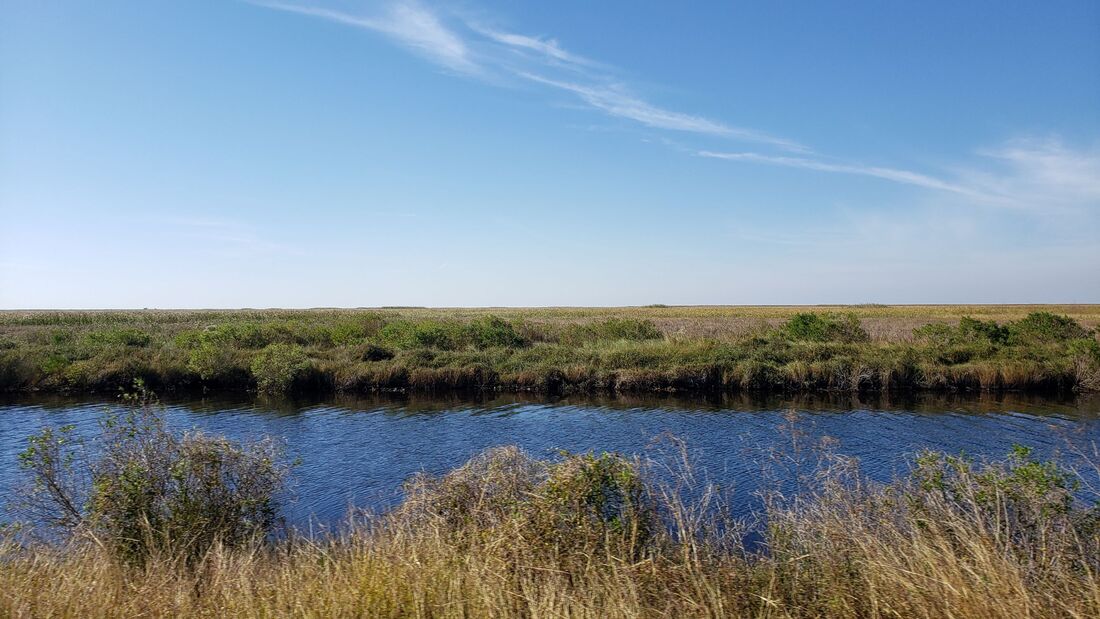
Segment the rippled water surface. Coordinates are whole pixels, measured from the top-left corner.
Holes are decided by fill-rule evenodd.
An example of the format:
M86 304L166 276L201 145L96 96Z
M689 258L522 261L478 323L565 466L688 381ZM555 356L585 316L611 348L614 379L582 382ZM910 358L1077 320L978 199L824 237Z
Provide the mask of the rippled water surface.
M594 450L646 455L655 452L654 439L668 432L683 439L709 478L733 489L736 508L745 510L752 502L768 452L791 447L791 420L809 443L830 436L839 453L859 458L863 472L884 482L903 470L909 457L924 447L980 456L1001 456L1017 443L1032 446L1041 456L1056 456L1071 464L1079 462L1074 452L1100 441L1100 397L1056 399L985 395L973 397L924 397L898 400L820 397L801 399L731 397L711 399L571 399L547 401L511 396L481 400L372 398L303 402L206 399L165 402L169 422L175 429L199 428L241 439L270 435L284 439L292 456L302 459L285 512L290 521L301 526L339 523L351 506L382 508L400 499L400 482L417 472L441 473L491 445L517 444L535 455L551 455L560 450L579 451ZM49 398L0 401L0 498L8 505L21 479L17 457L31 434L48 425L76 424L80 432L91 432L110 401ZM6 505L0 507L0 522L15 517Z

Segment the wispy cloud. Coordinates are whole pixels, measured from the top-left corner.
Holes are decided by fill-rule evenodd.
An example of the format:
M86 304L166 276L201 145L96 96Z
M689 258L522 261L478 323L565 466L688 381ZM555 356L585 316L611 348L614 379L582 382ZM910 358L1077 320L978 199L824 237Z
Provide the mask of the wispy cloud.
M475 32L497 43L516 49L529 51L540 55L546 59L565 65L574 65L578 67L596 67L600 65L594 61L577 54L572 53L562 48L556 39L550 38L545 39L537 37L501 31L486 27L472 21L467 21L466 25Z
M471 58L471 53L463 39L446 27L435 13L417 4L409 2L392 4L382 15L375 17L360 17L343 12L309 5L302 5L263 0L246 0L252 4L271 9L311 16L383 34L448 69L467 74L479 74L482 68Z
M696 151L697 156L805 169L824 172L868 176L899 183L958 194L985 204L1028 209L1071 208L1100 208L1100 149L1072 149L1053 137L1042 140L1015 140L995 148L983 149L976 152L986 167L958 166L948 172L951 180L903 169L830 161L817 158L768 155L754 152L734 152Z
M589 105L615 117L628 119L653 128L696 133L773 145L787 150L806 151L806 147L791 140L775 137L755 130L733 127L703 117L672 111L655 106L631 94L621 87L613 85L589 85L557 80L521 71L520 76L535 82L574 93Z
M717 152L704 150L697 152L698 156L736 161L742 161L836 173L870 176L895 182L957 193L981 199L991 199L991 196L965 186L945 181L928 175L906 170L883 167L835 163L809 158L767 155L751 152Z
M555 38L519 34L503 28L485 26L484 21L455 13L440 13L411 0L395 0L376 14L363 16L312 4L296 4L279 0L244 0L258 6L315 17L382 34L444 68L462 75L495 83L520 81L574 96L584 107L652 129L756 144L779 152L728 151L679 148L707 158L868 177L964 197L973 202L1024 208L1058 206L1100 206L1100 150L1073 150L1057 140L1021 140L978 152L977 167L955 166L938 175L898 168L844 161L817 154L798 141L653 104L616 79L614 69L567 49Z
M809 152L807 148L793 140L773 136L765 132L733 126L697 115L667 109L649 102L613 79L601 64L565 49L555 39L530 36L487 27L472 19L455 18L455 27L449 28L438 14L414 2L395 2L379 17L364 17L317 6L286 3L275 0L246 0L258 6L320 18L384 34L444 67L464 74L486 78L494 72L573 94L588 107L612 117L632 121L650 128L685 132L765 145L795 152ZM544 73L563 70L568 72L569 78L552 77ZM518 63L515 52L524 54Z
M992 171L964 170L963 175L967 182L986 191L1011 198L1024 206L1043 207L1059 207L1081 205L1100 208L1100 146L1084 149L1074 149L1056 138L1012 140L995 148L981 149L977 154L997 167Z

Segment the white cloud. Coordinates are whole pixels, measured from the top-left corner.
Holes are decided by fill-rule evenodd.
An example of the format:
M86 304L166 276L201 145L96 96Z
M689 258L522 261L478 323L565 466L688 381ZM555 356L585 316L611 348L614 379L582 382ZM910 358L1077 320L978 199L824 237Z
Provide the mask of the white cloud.
M435 13L415 3L407 2L392 4L387 12L379 17L367 18L325 8L261 0L248 0L253 4L267 8L317 17L351 26L381 33L414 50L446 68L465 74L479 74L482 68L472 59L466 43L456 34L445 27Z
M768 144L788 150L805 151L806 147L793 141L772 136L755 130L733 127L703 117L672 111L655 106L614 85L589 85L557 80L521 71L520 76L535 82L574 93L589 105L612 116L632 120L653 128L702 134Z
M395 2L382 17L360 17L343 12L310 5L301 5L265 0L247 0L258 6L316 17L384 34L443 66L464 74L486 77L491 70L575 94L588 106L614 117L630 120L651 128L686 132L769 145L788 151L807 152L807 148L797 142L751 129L730 126L704 117L670 110L654 105L616 84L605 74L593 71L600 64L564 49L555 39L545 39L488 28L472 20L463 20L462 25L468 33L481 36L472 40L462 38L456 29L448 29L436 13L413 2ZM533 72L569 68L572 81L549 77ZM524 63L516 65L513 52L531 52Z
M451 71L492 81L506 75L576 96L586 106L614 118L632 121L648 128L754 143L800 155L794 156L765 153L686 149L704 157L868 177L959 195L975 203L1029 209L1059 207L1095 207L1100 205L1100 150L1075 150L1054 139L1012 141L995 148L978 151L977 166L954 166L937 175L897 168L840 161L814 155L810 149L794 140L655 105L618 83L604 66L565 49L556 39L529 36L487 27L473 19L450 15L450 28L439 14L411 0L397 0L378 16L362 17L318 6L293 4L275 0L246 0L259 6L321 18L383 34Z
M961 195L982 204L1034 210L1048 210L1052 208L1100 208L1100 151L1093 149L1073 150L1055 138L1043 140L1015 140L995 148L978 150L979 164L985 164L984 169L971 166L957 166L949 172L950 180L909 170L830 161L814 158L767 155L753 152L734 152L696 151L699 156L836 173L867 176Z
M536 37L499 31L479 25L473 22L466 22L470 29L495 42L514 48L535 52L540 55L555 62L586 67L594 67L598 64L582 56L564 50L554 38L544 39Z
M979 150L978 154L996 166L993 171L964 170L961 174L966 181L989 192L993 192L1021 207L1037 209L1056 207L1100 207L1100 148L1074 149L1065 145L1057 138L1013 140L994 148Z
M829 162L809 158L767 155L750 152L718 152L698 151L698 155L705 157L736 161L743 161L828 172L869 176L900 183L947 191L985 200L993 197L970 188L923 174L906 170L875 166L869 166Z

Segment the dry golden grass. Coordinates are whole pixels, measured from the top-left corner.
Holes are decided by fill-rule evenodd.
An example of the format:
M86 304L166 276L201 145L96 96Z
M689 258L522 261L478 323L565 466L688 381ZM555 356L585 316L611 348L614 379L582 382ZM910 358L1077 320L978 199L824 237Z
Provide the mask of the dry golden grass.
M955 474L945 489L912 482L878 488L860 479L846 462L834 461L813 476L814 490L797 500L770 495L766 510L766 552L750 551L739 543L738 529L715 515L713 493L685 502L672 483L653 488L667 526L648 539L626 534L612 522L576 520L566 513L569 529L539 529L531 524L571 501L526 481L539 466L510 448L491 451L478 466L460 468L440 481L423 485L411 503L391 514L361 520L343 535L326 541L293 540L247 550L213 549L197 567L186 568L168 558L154 558L142 568L122 564L92 544L24 548L0 542L0 615L10 617L879 617L1039 618L1100 616L1099 541L1096 527L1072 525L1090 512L1044 512L1044 506L1056 505L1063 495L1035 481L1033 468L1023 477L1001 468L1003 485L983 485L979 470Z

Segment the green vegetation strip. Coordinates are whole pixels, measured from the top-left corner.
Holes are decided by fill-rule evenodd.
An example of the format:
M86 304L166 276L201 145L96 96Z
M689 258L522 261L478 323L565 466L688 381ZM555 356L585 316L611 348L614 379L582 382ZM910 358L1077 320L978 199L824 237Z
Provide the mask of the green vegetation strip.
M649 306L644 308L452 310L419 309L70 312L0 312L0 392L111 393L139 378L160 392L196 390L257 391L270 393L475 390L530 391L539 393L775 390L794 391L975 390L1100 390L1100 344L1094 327L1100 319L1100 306L856 306L844 308L686 307Z

